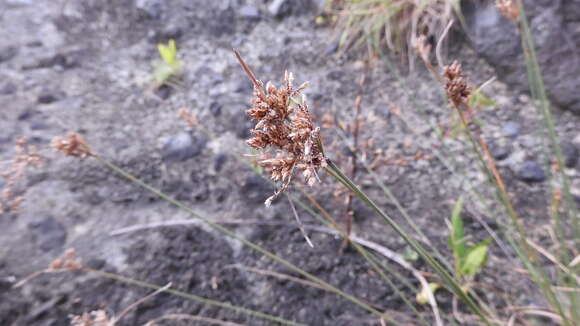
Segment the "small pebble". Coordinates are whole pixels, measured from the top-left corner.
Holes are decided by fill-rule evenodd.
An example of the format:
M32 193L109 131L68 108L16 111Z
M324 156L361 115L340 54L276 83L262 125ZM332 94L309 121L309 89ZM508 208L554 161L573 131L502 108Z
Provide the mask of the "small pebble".
M193 157L201 153L205 145L205 141L200 139L195 139L188 133L183 132L173 136L169 137L163 146L162 151L162 156L164 161L184 161Z
M510 137L514 138L518 136L520 132L521 126L520 124L516 122L510 121L505 124L502 128L502 132L506 137Z
M532 160L524 161L517 173L518 178L523 181L528 182L541 182L546 179L546 175L541 165L537 162Z

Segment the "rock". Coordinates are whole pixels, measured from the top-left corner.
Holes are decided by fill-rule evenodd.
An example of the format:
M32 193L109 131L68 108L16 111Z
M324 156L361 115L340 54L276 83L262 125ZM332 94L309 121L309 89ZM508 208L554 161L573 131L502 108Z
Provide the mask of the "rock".
M548 1L540 3L535 0L524 0L530 26L536 44L536 53L543 75L545 86L548 94L553 103L576 114L580 114L580 79L576 77L580 74L580 68L577 44L580 44L580 28L574 28L580 19L577 1ZM517 90L529 91L525 61L517 26L506 18L496 9L493 1L469 1L464 8L464 15L467 22L467 33L474 49L487 61L494 67L499 77L513 88Z
M222 109L222 105L218 102L215 101L210 104L209 109L212 114L215 117L217 117L222 114L221 113Z
M541 182L546 179L546 175L541 165L537 162L532 160L524 161L517 173L517 177L521 180L527 182Z
M253 123L243 110L241 110L235 114L231 120L231 130L233 130L238 138L243 139L247 139L251 136L250 131L254 125Z
M501 161L502 160L506 159L511 153L512 148L508 145L499 144L495 143L491 143L493 144L490 144L490 151L495 160Z
M255 204L263 204L267 198L271 196L274 192L274 187L267 181L263 178L257 175L253 174L246 178L245 182L241 188L241 195L248 203Z
M137 0L135 4L136 8L147 18L152 19L158 19L162 16L164 9L164 1L158 0Z
M273 0L268 7L268 13L272 16L279 19L292 15L298 15L305 14L311 12L317 12L324 7L324 0Z
M327 78L330 80L338 80L342 78L345 74L345 73L343 70L339 69L331 71L327 74Z
M42 220L41 221L29 224L29 228L31 231L35 241L38 247L43 251L61 251L65 243L67 233L63 225L56 220L52 216Z
M253 6L245 5L240 8L238 12L240 16L244 19L250 20L252 21L256 21L260 20L261 17L260 12L257 8Z
M159 98L163 100L167 100L171 95L172 91L171 87L168 86L164 84L158 87L154 90L154 94L158 96Z
M200 154L204 148L206 144L205 139L195 139L188 133L183 132L173 136L169 137L165 143L162 148L162 156L163 160L167 162L171 162L184 161L193 157Z
M502 130L502 132L504 136L514 138L518 136L520 132L521 126L520 124L516 122L510 121L503 125Z
M571 142L565 141L561 143L561 148L564 159L564 163L566 167L571 168L575 167L578 162L580 154L578 148Z
M87 267L97 270L100 270L104 268L106 264L106 260L98 258L91 258L85 263Z
M287 0L275 0L268 6L268 10L271 15L277 18L281 18L286 15L290 13L291 7L290 2Z
M17 48L13 46L8 46L0 48L0 63L7 61L15 57L18 53L18 48Z
M220 172L226 162L228 158L228 155L224 153L217 154L214 160L214 168L216 172Z
M58 101L65 97L65 94L59 91L54 92L56 91L45 90L38 96L37 101L40 104L50 104Z
M1 88L0 86L0 95L9 95L14 94L17 90L17 86L14 84L10 82L6 82Z

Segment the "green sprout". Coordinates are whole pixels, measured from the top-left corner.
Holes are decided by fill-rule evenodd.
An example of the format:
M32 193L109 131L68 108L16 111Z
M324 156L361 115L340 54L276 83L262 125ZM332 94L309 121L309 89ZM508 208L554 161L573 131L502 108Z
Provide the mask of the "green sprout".
M454 268L455 275L457 279L461 280L464 291L468 292L470 287L470 280L482 269L486 262L488 257L489 246L491 242L491 237L472 246L468 246L466 242L464 224L461 217L461 213L463 202L462 196L456 203L452 212L451 219L451 233L448 240L449 246L453 254ZM443 287L440 283L433 282L429 284L429 289L422 287L421 291L416 296L416 301L420 304L424 304L428 303L428 299L429 291L434 293L439 289Z
M466 240L464 232L464 224L460 214L462 209L463 198L460 198L457 202L453 210L451 218L451 233L449 239L449 246L453 253L455 272L459 278L472 278L479 272L486 262L488 257L488 249L491 242L489 238L470 247L466 244Z
M176 40L170 39L167 45L163 44L158 44L158 50L162 61L158 63L155 69L154 76L156 83L158 87L162 85L169 85L177 78L182 74L183 62L177 58L177 49L175 41Z

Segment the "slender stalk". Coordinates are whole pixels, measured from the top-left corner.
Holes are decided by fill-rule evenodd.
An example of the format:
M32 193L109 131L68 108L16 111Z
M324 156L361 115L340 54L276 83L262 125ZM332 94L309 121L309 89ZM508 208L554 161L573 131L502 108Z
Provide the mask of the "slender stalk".
M153 193L168 202L187 212L192 216L202 221L214 229L230 237L239 241L245 245L297 273L318 284L327 290L340 296L355 304L361 308L375 315L380 318L387 318L384 314L357 298L341 290L303 270L286 260L238 235L230 230L214 222L199 215L190 208L155 188L147 184L121 168L97 155L94 155L96 159L121 176ZM395 324L398 323L391 321Z
M550 105L545 88L541 70L536 56L534 40L528 24L524 6L521 2L518 2L520 14L521 41L524 52L529 81L533 95L540 103L536 106L541 113L543 118L545 131L548 135L549 142L553 152L555 154L558 171L564 192L564 197L568 214L571 221L574 236L572 240L573 247L578 247L580 244L580 219L575 201L572 195L569 177L565 172L565 168L564 159L558 136L555 129L555 123L550 110ZM560 258L566 262L571 261L566 244L566 236L560 220L559 214L555 214L556 231L558 234L561 250ZM577 293L570 293L569 298L571 302L571 317L575 320L580 320L580 312L577 310L579 298ZM573 287L578 286L578 284L572 276L568 283ZM567 319L565 315L561 316L567 324Z
M285 325L298 326L305 326L305 324L298 323L278 317L252 310L222 302L198 296L170 288L166 288L150 283L133 279L116 274L89 268L84 268L83 270L111 279L125 283L135 285L143 288L147 288L157 290L161 290L164 292L180 297L198 302L204 304L218 307L246 314L250 316L256 317L274 322Z
M385 220L390 227L391 227L428 263L447 284L452 292L456 294L463 302L467 304L474 313L478 315L485 324L491 325L491 323L475 301L467 295L460 285L456 282L446 269L439 263L416 241L411 237L385 213L363 192L330 160L328 160L327 172L352 191L362 200Z

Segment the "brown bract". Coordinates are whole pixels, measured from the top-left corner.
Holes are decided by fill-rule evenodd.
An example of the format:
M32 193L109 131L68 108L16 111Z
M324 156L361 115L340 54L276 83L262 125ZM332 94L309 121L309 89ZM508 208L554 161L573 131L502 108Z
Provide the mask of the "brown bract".
M54 137L51 143L51 147L55 149L65 155L68 156L83 158L90 156L94 156L84 138L78 134L74 132L69 132L66 136L62 136Z
M517 0L497 0L496 5L502 14L503 15L507 18L515 22L518 20L520 12L517 2Z
M445 86L444 86L447 96L452 102L456 107L460 107L462 104L466 104L469 97L471 93L471 87L469 87L461 68L461 65L455 60L450 66L446 66L443 73Z
M56 259L49 264L48 271L62 271L64 270L73 271L82 269L82 264L76 253L75 249L70 248L66 250L64 254L60 257Z
M240 56L236 55L254 85L254 96L251 107L246 112L251 119L257 122L251 133L252 137L247 140L247 144L262 152L259 156L258 164L269 171L273 180L281 182L282 186L277 190L275 194L266 200L266 205L270 205L272 201L289 186L295 170L300 171L308 185L313 185L318 178L318 170L326 165L326 159L323 153L319 136L320 128L315 126L313 118L308 109L305 97L299 93L307 86L307 82L297 88L293 87L293 77L291 73L285 72L284 86L276 87L271 83L267 83L264 89L262 82L256 79Z

